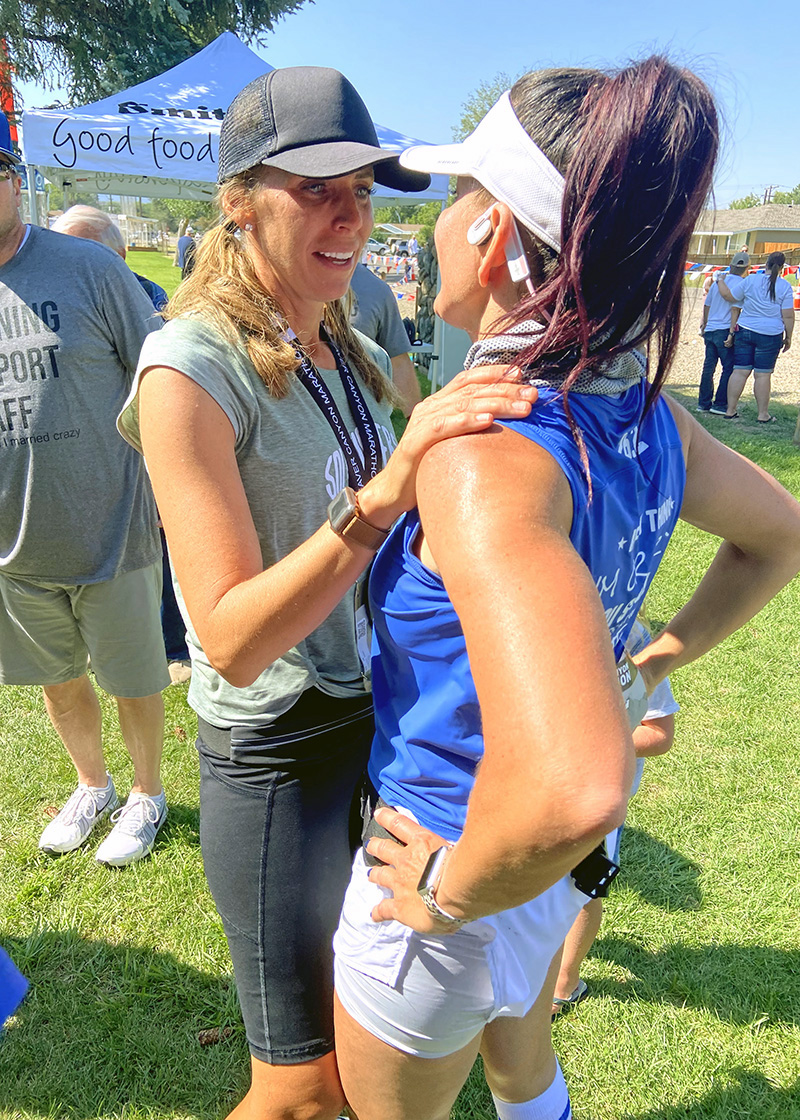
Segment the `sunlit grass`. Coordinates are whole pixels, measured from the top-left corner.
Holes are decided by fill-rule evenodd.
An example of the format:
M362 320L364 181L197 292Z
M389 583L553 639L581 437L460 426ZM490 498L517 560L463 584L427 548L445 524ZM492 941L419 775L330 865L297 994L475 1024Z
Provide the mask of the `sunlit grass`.
M173 253L166 254L159 252L149 252L133 250L127 252L126 261L132 270L158 284L172 297L181 279L181 270L173 264Z
M648 763L640 793L632 803L623 850L625 869L608 903L606 922L584 969L591 997L556 1024L555 1038L578 1120L787 1120L800 1116L800 923L796 898L800 864L800 779L796 756L800 739L800 587L795 583L710 657L676 675L672 685L682 707L673 752ZM37 689L0 689L0 940L31 980L31 992L0 1045L0 1117L141 1120L220 1117L247 1085L248 1061L222 928L205 884L198 842L197 764L192 744L196 722L185 701L185 685L167 689L167 735L164 778L171 812L153 859L119 872L95 864L94 848L52 860L36 849L48 807L61 803L73 787L73 771L47 720ZM683 524L675 535L647 603L650 617L664 621L687 598L713 553L715 542ZM789 442L795 418L778 405L779 423L764 430L705 416L708 427L777 474L794 493L800 493L800 453ZM111 702L103 698L109 766L123 795L131 774ZM460 1120L489 1120L492 1103L477 1066L453 1113ZM199 1031L231 1026L232 1032L216 1045L200 1046Z

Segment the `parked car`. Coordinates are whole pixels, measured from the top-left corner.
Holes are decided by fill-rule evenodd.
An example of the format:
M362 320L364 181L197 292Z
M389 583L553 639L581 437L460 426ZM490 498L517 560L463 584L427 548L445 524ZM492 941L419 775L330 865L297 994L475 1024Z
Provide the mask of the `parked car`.
M388 245L380 242L373 238L369 238L366 243L365 247L366 251L380 255L385 255L390 253L391 251Z
M390 251L395 255L402 257L409 257L408 239L404 239L394 242Z

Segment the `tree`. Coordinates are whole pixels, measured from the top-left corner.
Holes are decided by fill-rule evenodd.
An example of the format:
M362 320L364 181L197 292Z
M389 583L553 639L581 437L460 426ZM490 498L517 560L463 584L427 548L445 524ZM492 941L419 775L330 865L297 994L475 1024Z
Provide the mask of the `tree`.
M442 208L440 202L433 201L419 205L415 221L420 224L420 230L418 236L418 240L421 245L426 245L432 242L434 227Z
M384 223L394 224L399 223L407 223L412 224L418 221L417 214L422 204L416 203L408 203L397 200L397 202L388 202L380 207L374 208L373 218L376 225Z
M745 209L764 204L769 201L773 203L787 205L791 203L800 205L800 183L792 191L781 191L768 188L762 197L752 192L743 198L732 201L729 205L730 209Z
M729 205L729 209L746 209L761 205L762 203L762 199L754 193L751 193L740 199L733 200Z
M779 204L800 204L800 183L792 191L775 191L772 201Z
M142 201L140 209L140 212L143 217L153 218L168 224L175 224L170 211L163 198L154 198Z
M406 203L398 202L374 209L374 218L375 226L385 223L392 224L400 223L407 224L417 224L421 227L417 236L420 244L424 245L432 238L433 230L436 220L441 210L441 203L434 201L424 203ZM377 240L381 241L385 231L375 228L372 234Z
M177 232L179 237L184 235L191 222L208 222L216 216L217 212L212 203L187 199L163 199L159 201L170 216L169 228L175 232L175 224L177 220ZM173 264L178 265L178 250L176 246Z
M205 201L185 199L165 199L159 200L171 218L176 219L181 223L204 222L214 219L217 215L217 210L212 203Z
M88 192L70 191L67 201L68 206L79 205L87 205L102 209L106 209L106 207L100 206L99 200L96 194ZM50 210L61 210L65 209L64 189L54 184L50 187L49 202Z
M114 5L105 0L81 0L72 4L57 0L0 0L0 32L4 36L11 67L18 80L42 82L47 88L66 87L72 104L94 101L156 75L190 57L226 29L238 32L246 40L261 43L279 18L300 8L305 0L118 0Z
M492 80L481 82L462 104L462 114L458 125L452 129L454 140L461 141L472 132L480 121L505 91L509 89L523 72L513 77L504 72L498 72Z

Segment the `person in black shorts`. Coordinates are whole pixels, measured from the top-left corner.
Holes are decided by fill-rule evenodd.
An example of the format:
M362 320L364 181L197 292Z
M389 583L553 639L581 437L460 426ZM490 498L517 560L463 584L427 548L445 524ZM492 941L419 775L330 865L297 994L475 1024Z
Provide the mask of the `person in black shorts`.
M263 1118L333 1118L344 1102L333 1052L331 947L358 832L354 798L373 734L367 621L357 604L366 568L396 517L415 503L415 467L424 451L440 438L490 427L496 415L526 415L536 392L499 379L496 368L462 375L415 410L395 456L389 356L350 326L342 302L372 226L371 193L374 181L404 190L423 189L429 177L405 171L381 149L366 108L351 84L334 69L303 67L274 71L250 83L233 101L222 127L219 168L221 223L203 237L193 270L170 303L159 345L145 348L119 428L145 454L172 556L193 666L188 700L198 713L201 786L201 842L206 873L228 937L252 1062L252 1088L232 1115Z

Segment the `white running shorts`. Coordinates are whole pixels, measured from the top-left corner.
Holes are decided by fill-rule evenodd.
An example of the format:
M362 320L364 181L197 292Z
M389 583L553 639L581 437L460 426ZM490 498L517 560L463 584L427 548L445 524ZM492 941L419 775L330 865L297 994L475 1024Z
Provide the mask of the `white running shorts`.
M336 992L345 1010L372 1034L405 1053L428 1058L440 1058L461 1050L497 1016L522 1017L531 1009L542 988L549 967L579 911L589 901L568 875L528 904L470 923L454 934L439 937L420 934L395 921L376 923L370 917L372 908L389 892L370 881L362 849L356 855L338 929L334 937Z

